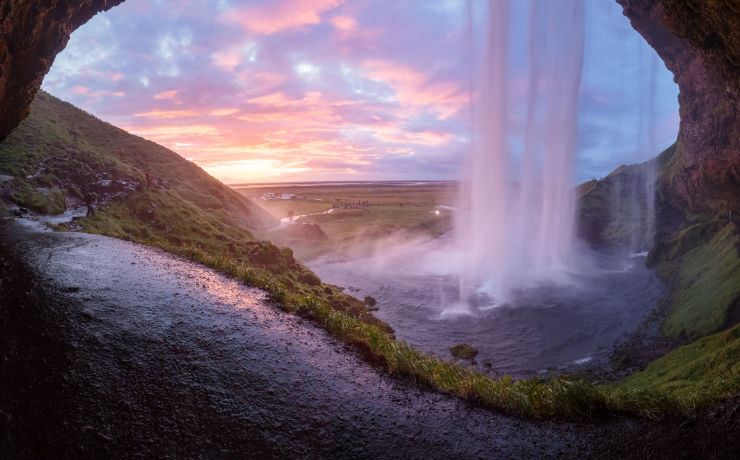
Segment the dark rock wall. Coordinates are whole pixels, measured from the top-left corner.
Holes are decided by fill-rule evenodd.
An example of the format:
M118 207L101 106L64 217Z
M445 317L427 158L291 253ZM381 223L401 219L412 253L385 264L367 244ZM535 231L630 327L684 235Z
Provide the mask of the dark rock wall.
M70 34L78 27L86 22L98 12L107 10L121 3L124 0L0 0L0 140L4 139L28 114L29 108L42 82L43 78L53 63L55 57L67 44Z
M723 212L730 208L740 213L740 120L738 116L738 104L740 96L740 0L617 0L634 27L658 53L674 76L680 90L679 99L681 120L676 155L660 177L660 189L672 203L690 213L712 214Z

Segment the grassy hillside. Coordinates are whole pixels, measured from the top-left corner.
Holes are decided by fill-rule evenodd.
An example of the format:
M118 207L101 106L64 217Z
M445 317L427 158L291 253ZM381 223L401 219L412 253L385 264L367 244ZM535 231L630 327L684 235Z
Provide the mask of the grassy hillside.
M162 187L157 187L157 193L168 194L174 202L185 207L190 203L201 209L204 218L216 220L227 226L254 229L263 228L273 223L275 219L253 203L224 185L197 166L162 146L133 135L100 120L44 92L40 92L31 107L31 113L7 139L0 144L0 173L15 176L15 181L25 186L55 188L63 192L70 198L93 190L105 195L105 180L114 180L112 191L121 180L138 192L146 190L145 172L149 171L154 177L163 180ZM22 198L13 200L22 205L30 202ZM58 207L48 210L58 212Z
M740 324L726 331L709 336L675 350L647 366L643 371L635 373L617 387L622 391L635 391L654 390L670 394L675 398L682 400L685 408L710 401L722 396L736 393L740 387Z
M579 198L578 229L581 237L595 245L622 246L634 249L648 250L654 242L647 240L647 196L646 181L651 174L657 177L676 152L676 143L661 153L658 157L640 164L621 166L602 179L589 181L579 186L576 192ZM675 224L675 217L671 215L671 210L658 192L655 212L658 214L659 227L669 227Z

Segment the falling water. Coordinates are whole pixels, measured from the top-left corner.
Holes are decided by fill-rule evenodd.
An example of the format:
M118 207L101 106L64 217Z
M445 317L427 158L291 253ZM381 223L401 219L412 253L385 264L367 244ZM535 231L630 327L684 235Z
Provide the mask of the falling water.
M641 163L620 168L620 174L613 174L610 180L611 200L610 213L611 225L616 229L623 229L625 236L621 242L630 250L638 252L648 251L652 246L655 233L656 209L656 185L658 160L654 158L657 154L655 102L654 98L657 84L658 57L650 50L646 50L646 45L639 43L638 71L640 75L647 74L648 78L636 82L635 90L639 97L634 158L649 159Z
M646 206L645 207L645 225L643 237L643 244L641 249L648 250L652 247L655 230L655 212L656 190L655 186L657 178L657 160L652 158L641 165L644 167L644 182L643 186L644 190ZM658 57L653 53L648 55L649 63L649 75L647 93L644 98L647 102L647 115L643 129L648 131L645 141L649 158L658 154L657 149L656 130L655 97L657 86ZM644 49L645 45L641 43Z
M583 59L583 5L581 0L546 1L532 0L528 20L528 61L525 94L520 96L520 78L513 76L514 61L511 52L511 30L513 1L489 1L485 25L484 50L474 91L473 110L474 131L472 153L466 165L461 194L463 212L459 217L457 228L465 253L460 278L460 296L465 305L477 305L480 290L493 296L496 301L505 300L512 291L537 280L561 281L573 263L574 198L572 173L577 137L577 105ZM523 111L523 123L517 120L518 113Z

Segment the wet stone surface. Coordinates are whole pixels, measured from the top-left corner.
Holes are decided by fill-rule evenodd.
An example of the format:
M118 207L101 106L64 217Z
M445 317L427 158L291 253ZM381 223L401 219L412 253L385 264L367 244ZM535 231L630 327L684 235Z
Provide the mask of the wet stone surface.
M643 422L622 419L596 424L524 421L476 408L461 400L383 375L313 324L278 310L266 301L265 294L197 265L157 250L101 236L50 232L14 223L3 230L4 254L19 252L54 293L29 302L4 305L3 322L8 326L2 344L9 392L2 410L7 433L0 445L12 457L64 454L83 457L182 456L209 457L401 457L405 458L482 457L601 456L635 450L634 439L650 435ZM654 448L642 442L642 453Z

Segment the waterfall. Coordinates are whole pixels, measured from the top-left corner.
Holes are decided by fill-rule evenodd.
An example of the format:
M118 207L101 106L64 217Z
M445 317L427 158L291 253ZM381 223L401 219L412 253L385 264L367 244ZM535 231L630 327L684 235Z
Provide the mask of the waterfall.
M640 163L619 168L610 179L611 200L610 213L611 226L615 235L625 235L618 241L630 250L638 252L648 251L652 246L655 233L656 209L655 203L656 199L657 161L658 147L656 137L655 95L657 83L658 57L641 42L638 49L638 67L640 75L647 74L648 78L636 82L635 89L638 96L638 113L633 157L647 160Z
M577 144L578 100L583 60L583 2L579 0L546 1L532 0L529 5L528 32L528 63L524 86L520 75L513 76L511 21L515 7L514 1L488 1L483 50L473 93L473 141L461 184L461 210L457 224L457 233L464 251L460 280L461 302L475 305L478 291L486 292L497 301L505 300L513 290L539 280L561 281L573 263L574 227L573 163Z
M653 158L658 154L657 150L656 129L656 109L655 97L657 86L658 57L651 53L650 55L648 88L646 96L648 110L646 126L643 128L648 130L647 141L647 151L650 159L644 163L644 190L646 203L645 212L645 232L643 238L643 249L647 251L652 248L655 233L656 209L655 204L656 200L657 160Z

